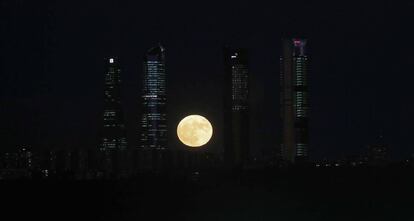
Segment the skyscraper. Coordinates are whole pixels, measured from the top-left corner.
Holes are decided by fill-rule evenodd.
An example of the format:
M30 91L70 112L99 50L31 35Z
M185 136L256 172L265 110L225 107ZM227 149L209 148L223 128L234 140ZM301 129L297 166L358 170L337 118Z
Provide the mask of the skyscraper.
M126 134L124 122L124 118L121 103L121 91L120 87L121 81L120 77L121 71L118 60L115 58L110 58L106 60L105 84L104 87L104 103L103 122L103 126L100 150L106 151L111 150L125 150L127 147Z
M308 57L306 51L307 39L286 39L282 40L282 55L280 59L280 85L281 83L280 99L282 126L282 134L281 153L284 161L292 163L299 161L306 160L308 156L309 137L308 124L309 113L308 90Z
M165 49L160 45L149 49L144 58L143 68L144 68L142 99L141 137L140 144L141 148L163 150L167 148L167 111L166 84L165 61Z
M248 53L246 49L234 49L226 47L224 50L224 69L225 67L224 79L224 156L227 166L232 167L242 167L247 163L249 156L249 107L248 103L249 91L249 84L248 57Z

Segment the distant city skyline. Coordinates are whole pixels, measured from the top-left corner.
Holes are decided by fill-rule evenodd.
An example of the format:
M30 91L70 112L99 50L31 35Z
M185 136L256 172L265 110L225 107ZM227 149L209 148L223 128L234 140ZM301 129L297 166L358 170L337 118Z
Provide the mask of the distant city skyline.
M309 220L414 220L411 206L414 195L414 148L412 144L412 126L414 122L413 82L414 44L409 41L413 39L414 1L295 1L210 0L206 1L116 1L0 0L0 175L3 217L10 216L17 220L55 220L61 217L71 220Z
M191 112L204 114L218 129L223 128L222 79L222 45L249 48L251 81L249 93L251 99L250 120L251 127L250 142L252 156L259 156L264 153L263 149L271 149L280 144L280 129L279 78L280 39L298 36L309 39L308 49L310 60L309 90L311 103L309 131L310 137L308 154L310 159L336 158L363 152L381 130L391 158L401 159L412 153L410 127L414 121L411 117L414 107L409 101L412 96L410 89L411 52L413 46L402 42L413 37L410 28L412 3L380 2L376 4L365 2L354 4L344 1L326 3L292 2L267 2L213 1L208 4L185 2L103 2L93 1L82 3L76 1L61 2L45 0L41 2L19 1L4 1L1 8L0 28L3 34L1 40L0 78L3 83L0 93L0 130L3 134L4 151L30 145L34 150L53 149L96 148L99 144L102 114L105 69L101 59L115 55L121 62L123 86L122 97L125 114L128 142L131 147L139 147L139 97L142 90L142 56L158 42L162 42L168 50L168 62L169 118L168 127L173 128L181 117ZM207 151L221 151L223 146L223 131L218 131ZM173 131L168 131L168 143L176 146L176 137Z

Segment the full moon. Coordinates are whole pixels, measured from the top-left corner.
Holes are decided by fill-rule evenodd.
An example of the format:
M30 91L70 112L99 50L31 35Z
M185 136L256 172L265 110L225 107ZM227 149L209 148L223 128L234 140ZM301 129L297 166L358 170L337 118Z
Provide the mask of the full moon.
M191 147L199 147L204 145L211 139L213 131L212 125L210 123L205 117L198 115L189 115L180 121L177 127L177 134L180 141L184 144Z

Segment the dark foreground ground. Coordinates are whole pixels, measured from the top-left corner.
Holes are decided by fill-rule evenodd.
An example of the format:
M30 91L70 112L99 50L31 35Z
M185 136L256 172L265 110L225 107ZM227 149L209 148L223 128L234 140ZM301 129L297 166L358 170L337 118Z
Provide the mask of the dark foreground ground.
M119 181L74 181L66 180L4 181L0 182L1 217L10 217L2 220L165 220L278 220L284 221L309 220L414 220L414 170L407 168L372 169L366 168L342 168L316 169L299 169L287 171L263 170L254 170L242 173L225 173L214 171L200 171L200 175L143 175L134 179Z

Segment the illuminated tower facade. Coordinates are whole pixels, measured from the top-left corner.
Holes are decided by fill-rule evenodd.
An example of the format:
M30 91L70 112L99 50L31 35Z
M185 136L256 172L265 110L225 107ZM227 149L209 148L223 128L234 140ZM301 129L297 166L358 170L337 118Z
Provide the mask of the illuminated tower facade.
M226 47L224 50L224 66L225 70L224 77L224 145L224 160L228 167L243 167L247 162L249 158L249 107L248 103L249 93L249 85L248 54L247 49L234 49Z
M280 81L281 87L280 96L280 100L282 127L282 135L281 152L283 160L290 163L293 163L306 160L308 157L309 135L308 123L309 115L308 77L308 58L306 50L307 39L286 39L282 40L282 55L280 59Z
M143 70L144 75L143 77L142 106L141 128L140 145L141 148L162 150L167 149L167 109L166 86L165 57L165 49L160 45L157 46L150 49L144 57Z
M103 126L100 150L106 151L111 150L125 150L127 147L126 134L124 121L124 117L122 109L121 100L121 79L120 77L121 73L121 69L119 65L118 59L114 58L110 58L106 60L106 66L104 92L104 103L103 122Z

